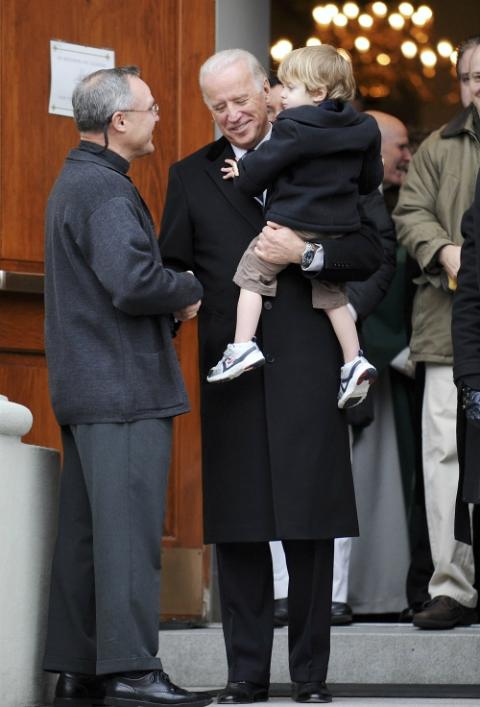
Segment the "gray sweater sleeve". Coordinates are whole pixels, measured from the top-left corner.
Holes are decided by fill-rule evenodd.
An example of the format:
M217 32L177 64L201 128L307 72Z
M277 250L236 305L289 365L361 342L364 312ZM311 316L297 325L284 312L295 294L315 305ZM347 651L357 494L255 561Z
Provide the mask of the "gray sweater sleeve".
M75 240L85 259L102 285L109 294L115 307L130 315L159 315L172 313L198 301L202 296L202 287L196 278L189 273L179 273L163 267L156 242L143 229L133 204L127 197L117 197L109 200L94 211L88 218L84 228L77 230Z

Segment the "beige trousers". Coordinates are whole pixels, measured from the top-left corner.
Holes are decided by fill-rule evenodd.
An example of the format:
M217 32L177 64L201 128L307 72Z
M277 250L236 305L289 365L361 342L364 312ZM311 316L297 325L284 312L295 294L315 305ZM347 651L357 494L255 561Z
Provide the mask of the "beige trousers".
M456 427L457 391L453 381L451 365L426 364L425 387L422 412L422 454L427 522L434 568L434 572L429 584L429 593L432 598L441 595L447 595L468 608L476 607L477 593L473 586L474 578L474 565L472 547L454 540L454 526L455 504L459 473L456 443Z

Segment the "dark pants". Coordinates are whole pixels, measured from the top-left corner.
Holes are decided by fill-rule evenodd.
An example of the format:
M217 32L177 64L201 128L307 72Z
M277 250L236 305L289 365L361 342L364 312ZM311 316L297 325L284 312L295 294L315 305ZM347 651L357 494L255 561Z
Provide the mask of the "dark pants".
M58 535L53 563L48 628L44 669L49 671L100 674L161 668L161 663L157 656L158 640L160 575L160 554L164 507L171 447L171 418L125 423L78 425L62 428L64 458L60 498Z
M222 618L228 665L228 681L248 681L268 686L270 675L270 666L273 638L273 618L274 608L272 563L268 542L252 543L222 543L217 545L217 555ZM330 622L333 567L333 539L321 540L283 540L289 576L288 610L289 614L289 664L291 679L296 682L322 681L326 678L330 649Z

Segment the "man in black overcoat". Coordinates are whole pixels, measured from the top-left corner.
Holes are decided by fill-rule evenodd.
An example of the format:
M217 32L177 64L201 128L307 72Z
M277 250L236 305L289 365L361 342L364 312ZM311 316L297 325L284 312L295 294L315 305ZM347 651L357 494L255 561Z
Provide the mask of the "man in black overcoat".
M223 625L228 663L228 684L217 700L225 705L267 700L273 632L273 580L268 540L282 539L290 576L289 599L289 657L293 696L298 701L326 702L332 699L325 685L329 657L333 538L358 534L346 421L336 402L341 351L326 314L311 307L311 284L300 268L305 243L290 258L296 262L280 274L276 298L265 298L258 338L266 359L266 366L221 386L206 384L207 370L217 361L234 332L238 289L231 281L242 253L263 227L263 210L258 200L244 196L221 176L225 158L238 158L270 136L267 114L268 82L264 71L253 56L240 50L227 50L211 57L200 70L200 84L207 105L223 137L171 167L160 240L165 263L180 270L191 269L205 288L199 320L205 542L216 543ZM364 279L378 267L383 255L376 233L366 224L363 232L325 243L318 250L323 258L322 278L337 281Z

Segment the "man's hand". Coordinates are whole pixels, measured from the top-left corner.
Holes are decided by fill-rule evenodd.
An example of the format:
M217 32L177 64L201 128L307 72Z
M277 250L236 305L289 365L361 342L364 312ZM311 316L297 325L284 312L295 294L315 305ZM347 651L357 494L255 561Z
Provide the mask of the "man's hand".
M279 225L271 221L267 221L267 225L263 228L258 240L255 250L256 255L268 262L281 265L286 265L292 263L300 264L305 247L305 243L294 231L287 227Z
M460 266L460 259L461 247L453 244L444 246L440 251L438 256L438 260L448 275L454 280L456 279Z
M174 312L174 317L179 321L186 321L195 318L201 305L201 299L196 303L188 306L178 311Z
M236 160L227 158L225 161L229 166L220 168L223 173L224 173L223 178L224 180L233 178L239 176L238 166Z

